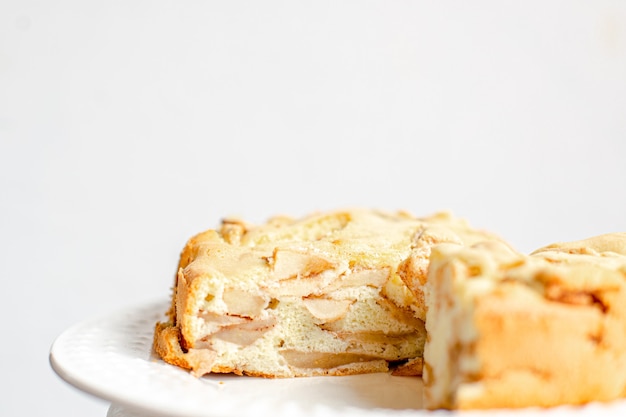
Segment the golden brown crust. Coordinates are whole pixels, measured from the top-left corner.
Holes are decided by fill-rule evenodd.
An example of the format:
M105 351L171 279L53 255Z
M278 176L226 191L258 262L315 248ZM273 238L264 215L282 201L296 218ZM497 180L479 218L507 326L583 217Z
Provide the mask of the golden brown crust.
M393 370L391 374L394 376L421 376L423 372L423 358L419 357L410 360L404 364L400 365Z
M559 252L572 254L599 255L605 254L626 255L626 233L609 233L581 240L569 242L561 242L552 244L533 251L533 255L548 252Z
M185 358L185 354L180 345L180 330L170 323L156 322L153 344L154 351L166 362L180 367L186 369L193 369Z

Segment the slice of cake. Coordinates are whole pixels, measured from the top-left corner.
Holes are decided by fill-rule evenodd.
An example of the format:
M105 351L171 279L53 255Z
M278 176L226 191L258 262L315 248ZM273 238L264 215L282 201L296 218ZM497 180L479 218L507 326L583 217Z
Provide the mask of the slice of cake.
M471 247L443 244L433 248L425 293L428 310L426 319L427 339L424 356L425 407L430 408L456 408L460 409L562 405L611 400L626 396L626 255L626 234L610 234L582 241L547 246L528 256L521 255L500 244L492 242Z
M396 371L403 375L420 375L426 333L424 327L425 312L422 289L431 247L442 242L466 244L495 239L492 235L471 229L466 223L447 214L439 214L425 218L416 218L406 213L387 213L369 210L348 210L310 215L299 220L279 216L262 225L253 225L234 219L224 220L219 230L209 230L194 237L188 242L181 255L168 322L156 324L154 349L165 361L191 370L196 376L212 372L274 377L353 374L388 370L390 365L405 364Z

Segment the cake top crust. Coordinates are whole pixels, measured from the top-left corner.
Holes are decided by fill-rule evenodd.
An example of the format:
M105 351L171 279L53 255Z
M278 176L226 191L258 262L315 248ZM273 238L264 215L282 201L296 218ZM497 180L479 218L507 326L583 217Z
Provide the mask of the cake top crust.
M471 244L496 237L488 233L471 228L466 221L443 211L421 219L403 211L387 212L379 210L351 209L320 213L316 213L297 219L285 216L273 217L264 224L256 225L234 218L225 218L218 229L202 232L189 240L181 255L179 269L184 269L187 277L210 272L220 275L221 279L236 281L243 286L257 280L259 276L265 276L278 280L293 278L298 275L314 275L330 269L340 270L394 267L408 257L411 251L430 247L434 244L444 242ZM267 274L268 268L273 273Z
M625 286L626 266L626 233L612 233L577 241L551 244L526 255L514 251L499 242L491 241L465 247L443 244L433 248L430 260L433 265L441 263L452 265L456 268L462 268L464 272L456 275L463 278L463 285L467 290L467 295L474 297L497 291L530 291L542 298L554 302L573 305L592 305L605 311L609 308L609 295Z

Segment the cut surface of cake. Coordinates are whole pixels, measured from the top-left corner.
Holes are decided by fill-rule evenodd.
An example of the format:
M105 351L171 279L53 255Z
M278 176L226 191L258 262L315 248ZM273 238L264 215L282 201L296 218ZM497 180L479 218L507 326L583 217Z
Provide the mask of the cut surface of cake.
M431 246L444 242L466 245L499 239L493 235L472 229L465 221L442 213L420 219L403 212L391 213L373 210L344 210L309 215L300 219L277 217L260 226L233 219L224 220L220 228L204 232L190 239L181 255L168 322L157 323L154 344L156 352L167 362L189 369L198 376L208 373L230 373L269 377L286 377L324 375L341 375L387 371L391 365L402 364L396 372L401 375L420 375L425 338L424 319L426 315L422 292Z
M432 409L439 408L461 409L548 406L613 400L626 396L626 234L617 233L580 241L551 245L536 251L529 256L519 254L494 241L469 247L444 244L433 248L425 293L428 311L426 319L427 339L424 355L425 406Z

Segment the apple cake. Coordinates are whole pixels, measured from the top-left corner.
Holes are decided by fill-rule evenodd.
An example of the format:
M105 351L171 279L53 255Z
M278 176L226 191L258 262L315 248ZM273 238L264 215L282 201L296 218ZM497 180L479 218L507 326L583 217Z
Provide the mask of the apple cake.
M563 405L613 400L626 396L626 255L626 234L615 233L576 242L551 245L536 251L529 256L519 254L495 241L467 247L445 244L433 247L425 292L427 309L426 325L427 337L424 356L425 407L430 408L468 409Z
M191 237L181 254L166 322L156 323L154 349L167 362L189 370L195 375L222 373L268 377L339 375L392 371L397 375L423 376L425 408L473 409L563 405L612 400L626 396L626 233L615 233L584 240L547 246L528 255L519 253L496 235L470 227L468 223L445 212L419 218L403 212L356 209L311 214L303 218L277 217L257 226L238 219L224 219L219 227Z
M343 375L393 370L398 375L420 375L426 334L424 324L426 314L422 285L425 281L431 247L442 242L469 245L484 241L500 241L495 235L471 228L466 222L447 213L439 213L429 217L417 218L407 213L355 209L313 214L299 219L276 217L261 225L253 225L237 219L225 219L219 228L201 233L189 240L181 254L168 321L156 325L154 348L166 362L188 369L198 376L208 373L230 373L269 377L288 377L322 375Z

